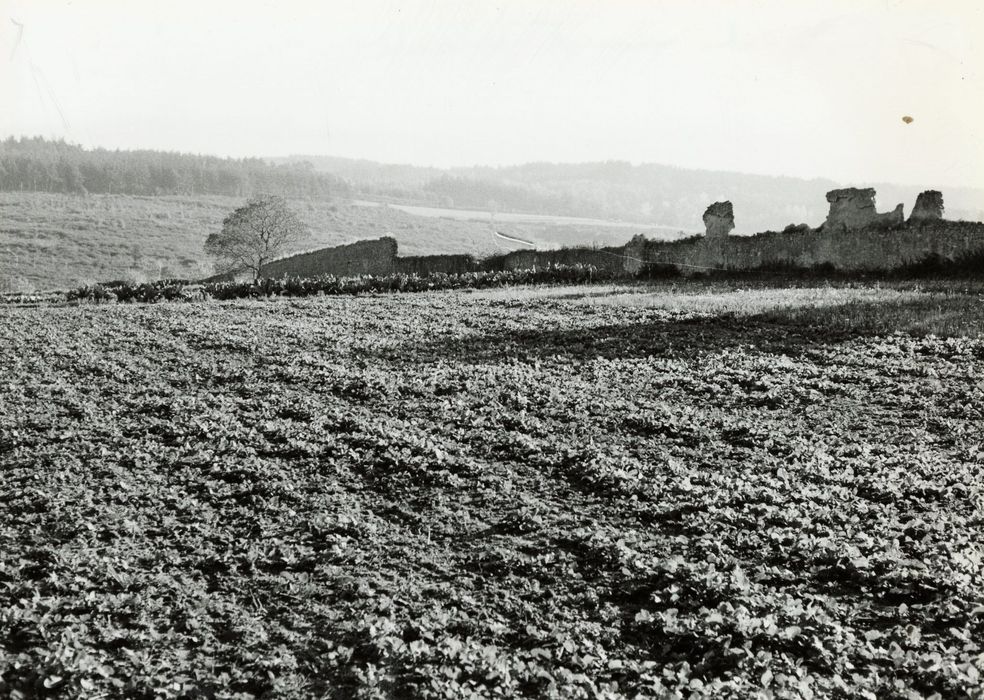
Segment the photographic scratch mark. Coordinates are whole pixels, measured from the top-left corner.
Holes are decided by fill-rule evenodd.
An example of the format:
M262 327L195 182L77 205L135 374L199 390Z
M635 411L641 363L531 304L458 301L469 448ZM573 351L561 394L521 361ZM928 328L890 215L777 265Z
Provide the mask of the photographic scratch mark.
M47 79L43 71L31 61L30 68L36 85L41 93L42 85L44 90L59 116L67 134L71 135L71 127L65 115L50 83Z
M17 27L17 35L10 53L9 60L12 61L17 50L21 43L24 31L24 25L20 22L11 17L9 21Z
M51 84L44 72L34 61L31 55L29 46L24 38L25 26L22 22L10 17L10 22L17 27L17 36L9 57L9 61L13 61L16 52L21 46L33 81L42 105L48 102L53 106L66 132L70 136L72 130L59 101Z

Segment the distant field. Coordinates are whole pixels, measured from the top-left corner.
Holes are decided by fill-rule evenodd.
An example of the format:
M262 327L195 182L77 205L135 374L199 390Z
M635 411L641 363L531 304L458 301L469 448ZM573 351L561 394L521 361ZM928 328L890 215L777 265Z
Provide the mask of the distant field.
M0 694L15 697L280 697L827 698L979 698L984 664L984 491L984 386L980 288L738 288L689 282L655 287L599 286L153 305L0 307L0 462Z
M487 222L493 220L497 223L536 224L547 226L572 226L602 228L627 229L633 232L646 232L653 238L674 237L679 233L690 234L698 232L698 230L653 224L567 216L504 212L495 212L494 216L488 211L399 204L389 204L390 207L412 214L425 217ZM380 206L379 202L354 199L353 203L360 206Z
M122 278L149 280L165 277L196 278L211 273L211 263L202 254L202 244L209 233L219 230L224 216L245 201L239 198L216 196L186 197L181 196L69 195L39 193L0 193L0 291L38 291ZM564 245L620 245L633 235L633 229L546 221L497 222L495 230L505 235L496 237L487 222L412 214L390 206L356 206L343 202L295 200L291 204L309 226L313 236L297 249L304 250L390 235L397 239L402 255L448 254L463 253L482 256L530 246L521 240L544 249Z

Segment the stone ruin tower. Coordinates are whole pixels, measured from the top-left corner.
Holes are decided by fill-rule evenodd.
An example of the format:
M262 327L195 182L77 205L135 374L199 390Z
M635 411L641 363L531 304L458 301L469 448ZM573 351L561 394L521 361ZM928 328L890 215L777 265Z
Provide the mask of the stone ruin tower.
M856 188L845 188L829 191L826 196L830 206L828 215L824 225L824 230L855 230L873 226L889 228L900 226L904 223L903 204L899 204L892 212L878 213L875 207L875 190L871 188L860 189Z
M705 233L708 240L723 240L727 238L731 231L735 228L733 211L733 207L731 201L725 201L721 202L715 202L708 207L703 215L703 221L705 225Z
M909 223L922 223L932 221L937 221L943 218L944 207L942 193L935 190L928 190L919 194L909 218Z

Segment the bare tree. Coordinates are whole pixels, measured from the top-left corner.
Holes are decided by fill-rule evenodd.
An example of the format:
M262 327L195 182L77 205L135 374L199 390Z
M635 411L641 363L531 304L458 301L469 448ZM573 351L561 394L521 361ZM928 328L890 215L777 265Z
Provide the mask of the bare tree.
M247 204L237 209L224 219L222 231L208 236L204 246L205 252L217 260L221 269L228 271L249 270L254 273L254 280L260 279L263 266L288 251L308 235L307 228L294 212L290 210L285 199L278 196L264 195L249 200Z

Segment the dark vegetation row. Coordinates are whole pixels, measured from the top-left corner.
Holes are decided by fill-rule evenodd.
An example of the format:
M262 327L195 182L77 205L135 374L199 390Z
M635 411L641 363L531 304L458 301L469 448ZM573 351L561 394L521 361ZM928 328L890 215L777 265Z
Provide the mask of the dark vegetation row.
M434 290L473 289L536 284L583 284L612 278L602 274L592 266L582 265L557 266L543 268L506 271L485 271L456 274L434 273L427 275L397 273L385 275L366 275L354 277L329 276L272 278L239 282L219 282L199 284L184 280L165 280L137 285L121 281L80 287L64 294L67 301L110 301L127 302L192 301L210 298L220 300L273 297L278 296L294 297L351 295L381 293L418 292Z
M272 165L259 158L236 159L149 150L109 150L100 148L88 150L77 145L36 137L19 139L9 138L0 143L0 191L29 191L72 194L201 195L247 196L259 192L297 198L324 198L348 194L348 185L336 176L317 172L307 163Z
M790 265L768 265L749 270L709 270L685 274L671 265L649 265L634 275L619 274L585 264L553 265L530 269L475 271L456 274L434 273L424 275L401 273L347 277L331 275L273 278L239 282L235 281L200 283L191 280L169 279L145 283L135 283L122 280L83 286L68 291L42 295L16 294L0 296L0 303L26 303L47 301L116 302L142 302L220 300L259 298L325 296L415 292L460 289L478 289L527 285L674 280L686 279L786 286L800 283L829 281L842 283L917 280L964 280L975 283L984 281L984 252L952 261L933 256L921 261L892 270L871 271L862 273L842 271L828 264L810 267Z

